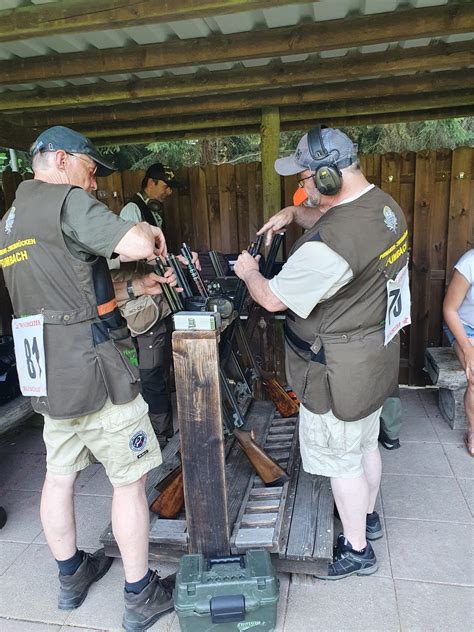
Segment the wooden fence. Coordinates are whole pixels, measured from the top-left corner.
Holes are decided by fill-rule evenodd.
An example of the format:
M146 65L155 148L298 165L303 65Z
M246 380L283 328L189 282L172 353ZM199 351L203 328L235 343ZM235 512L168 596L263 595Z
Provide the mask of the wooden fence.
M442 341L442 301L454 264L469 247L474 247L474 234L472 204L474 197L474 148L459 148L453 151L445 150L361 156L361 166L369 181L377 185L394 197L405 212L410 233L412 304L412 326L403 334L400 379L401 383L420 384L425 380L422 372L424 351L427 346L439 346ZM263 222L261 163L235 165L223 164L179 169L176 176L182 185L165 204L165 230L170 250L176 252L181 241L189 242L195 250L202 252L212 249L228 253L237 253L248 245ZM117 213L139 188L144 171L126 171L98 181L97 197ZM296 185L295 177L281 178L282 191L281 206L290 204ZM285 252L302 232L296 226L287 232ZM7 177L6 194L12 188ZM6 209L11 200L6 199Z

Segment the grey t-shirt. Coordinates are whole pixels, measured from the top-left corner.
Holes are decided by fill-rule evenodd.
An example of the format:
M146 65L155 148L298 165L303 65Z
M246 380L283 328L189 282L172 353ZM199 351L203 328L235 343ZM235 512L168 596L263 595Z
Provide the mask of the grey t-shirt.
M73 256L83 261L87 261L96 256L101 256L109 259L113 256L114 249L123 236L134 226L135 222L123 220L102 203L81 188L73 188L66 197L61 214L61 226L67 247Z

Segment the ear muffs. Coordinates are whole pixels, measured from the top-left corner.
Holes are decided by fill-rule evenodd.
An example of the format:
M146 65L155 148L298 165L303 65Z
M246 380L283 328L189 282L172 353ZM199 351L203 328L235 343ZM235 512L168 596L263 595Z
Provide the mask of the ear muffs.
M333 152L328 152L324 145L321 133L321 126L319 125L310 130L307 135L308 148L310 155L314 162L309 165L309 169L314 170L315 174L313 178L316 187L321 194L329 196L336 195L340 190L342 186L342 174L336 163L337 156L333 156ZM321 160L325 160L325 164L321 165Z

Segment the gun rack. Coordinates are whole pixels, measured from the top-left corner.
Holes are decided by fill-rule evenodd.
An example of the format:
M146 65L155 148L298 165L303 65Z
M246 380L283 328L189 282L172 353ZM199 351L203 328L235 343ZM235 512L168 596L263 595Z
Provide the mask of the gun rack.
M165 561L177 561L186 552L201 552L205 555L223 555L243 552L251 548L267 548L271 553L275 567L279 570L297 573L319 573L327 571L327 562L332 558L333 536L333 502L328 480L323 477L308 475L300 466L296 417L282 419L275 412L273 404L267 401L252 401L246 416L245 430L253 429L256 442L290 474L289 481L278 487L265 487L232 435L224 436L219 373L218 331L175 331L173 335L173 349L178 411L180 430L163 450L163 464L148 474L147 497L150 505L157 495L156 485L182 463L186 512L173 520L160 519L154 514L150 514L150 558ZM120 556L110 524L100 536L108 556Z

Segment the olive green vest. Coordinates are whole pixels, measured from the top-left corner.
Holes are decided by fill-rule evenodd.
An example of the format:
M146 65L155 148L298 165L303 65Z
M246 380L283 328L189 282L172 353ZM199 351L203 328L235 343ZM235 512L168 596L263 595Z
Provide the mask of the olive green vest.
M386 284L406 265L408 259L406 221L398 204L389 196L376 187L353 201L333 207L295 243L291 254L308 241L321 241L346 260L353 273L353 279L332 297L318 304L305 320L288 309L285 329L287 378L306 408L315 413L322 414L331 410L340 420L349 421L361 419L379 408L397 385L399 362L399 335L384 347L384 325L387 302Z
M111 279L105 258L97 257L86 263L77 259L67 249L61 229L61 209L72 186L47 184L37 179L20 183L13 205L0 224L0 261L16 317L43 313L47 385L48 397L31 398L34 411L60 419L73 418L101 410L108 396L114 404L122 404L134 399L139 392L137 358L126 324L117 308Z

